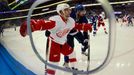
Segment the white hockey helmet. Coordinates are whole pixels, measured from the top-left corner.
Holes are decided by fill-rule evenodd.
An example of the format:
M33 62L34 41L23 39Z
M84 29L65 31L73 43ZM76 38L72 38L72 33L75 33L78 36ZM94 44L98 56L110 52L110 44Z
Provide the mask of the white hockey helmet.
M66 8L70 8L70 6L66 3L61 4L57 5L56 10L59 15L60 13L60 11L66 9Z

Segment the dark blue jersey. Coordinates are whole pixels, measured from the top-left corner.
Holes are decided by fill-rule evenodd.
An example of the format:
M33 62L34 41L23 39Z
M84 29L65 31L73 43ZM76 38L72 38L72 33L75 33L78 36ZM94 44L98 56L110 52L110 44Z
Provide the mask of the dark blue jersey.
M93 24L95 22L97 22L97 16L93 16L92 20Z
M76 29L72 29L67 37L68 39L68 41L67 41L70 46L73 47L74 47L74 37L79 41L77 42L82 43L83 46L84 42L83 44L84 40L84 39L88 39L88 33L86 32L81 33L83 32L77 32L77 30ZM84 16L77 18L76 13L76 11L72 10L71 15L70 13L70 17L72 17L75 21L77 23L88 23L88 21L86 17L87 16Z
M128 16L127 20L130 21L132 21L132 16Z
M98 16L96 14L95 16L91 15L89 18L90 22L92 23L96 23L98 19Z
M78 18L76 16L76 11L72 10L72 13L71 11L70 17L72 17L76 22L77 23L88 23L88 21L86 17L87 16L83 16Z
M88 23L88 21L86 17L87 16L83 16L79 18L76 17L76 11L74 10L73 9L70 15L70 17L72 17L74 19L76 23ZM73 29L69 32L72 33L77 32L75 31L77 30Z

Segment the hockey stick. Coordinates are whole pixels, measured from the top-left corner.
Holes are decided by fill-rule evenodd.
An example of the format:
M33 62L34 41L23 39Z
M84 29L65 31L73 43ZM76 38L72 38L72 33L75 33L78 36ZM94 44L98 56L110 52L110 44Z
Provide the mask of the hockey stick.
M87 63L87 71L90 71L90 34L89 32L89 37L88 44L89 48L88 46L88 50ZM87 75L88 75L88 74L87 73Z
M46 49L46 61L47 63L48 54L48 50L49 44L48 46L49 42L48 40L49 40L47 36L47 38ZM47 71L47 65L45 63L45 75L47 75L46 69Z

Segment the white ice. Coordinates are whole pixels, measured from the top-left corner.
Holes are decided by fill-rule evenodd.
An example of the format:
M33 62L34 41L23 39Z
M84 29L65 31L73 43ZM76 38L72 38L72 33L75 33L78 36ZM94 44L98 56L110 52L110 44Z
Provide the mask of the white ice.
M116 40L116 46L113 58L109 65L101 71L97 73L93 74L94 75L134 75L134 36L134 27L120 26L120 23L117 23ZM28 36L24 37L21 37L19 33L19 27L17 27L17 32L16 30L15 32L13 28L9 28L4 30L4 37L1 38L1 41L3 45L7 48L9 52L13 57L24 65L33 72L38 75L44 75L44 64L37 58L32 49L30 43L29 38ZM96 36L94 37L92 33L90 33L90 42L91 52L90 54L91 58L90 65L90 69L93 69L100 65L103 61L106 56L108 45L108 35L105 34L102 27L101 27L98 32ZM45 53L46 39L44 31L38 31L33 33L34 41L37 49L41 56L45 59ZM81 52L81 46L75 39L75 48L76 56L78 61L76 65L81 70L86 70L87 64L87 57L82 55ZM61 71L57 71L57 75L71 75L73 74L69 73ZM63 62L63 54L59 65L62 66ZM106 25L108 31L108 23L106 19Z

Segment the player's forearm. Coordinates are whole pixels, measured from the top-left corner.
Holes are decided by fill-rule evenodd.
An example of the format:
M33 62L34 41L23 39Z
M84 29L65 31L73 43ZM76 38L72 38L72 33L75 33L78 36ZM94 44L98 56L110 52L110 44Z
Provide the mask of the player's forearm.
M50 21L52 20L48 21L47 21L43 19L38 20L32 19L31 18L30 24L32 32L39 30L46 30L54 28L56 24L55 25L55 21ZM27 25L25 20L24 24L23 22L20 28L20 33L24 38L27 34Z
M37 20L37 22L35 26L35 29L40 30L46 30L54 28L56 24L55 25L55 21L49 20L39 19L41 20Z

